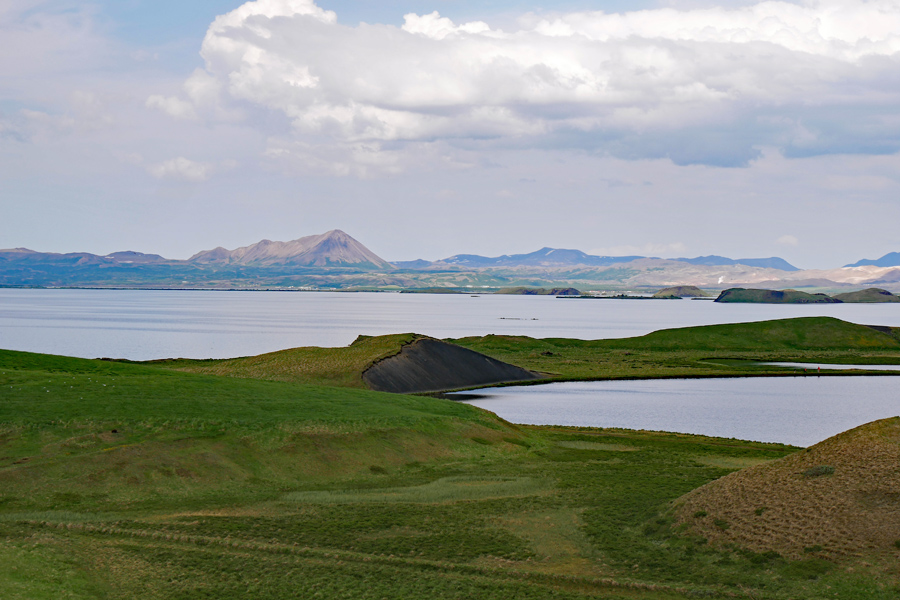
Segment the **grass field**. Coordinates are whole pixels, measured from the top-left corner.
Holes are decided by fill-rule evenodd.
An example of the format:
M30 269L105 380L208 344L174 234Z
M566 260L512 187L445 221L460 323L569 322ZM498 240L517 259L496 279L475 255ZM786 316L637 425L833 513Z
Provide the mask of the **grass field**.
M666 377L706 377L798 375L795 369L755 364L770 361L820 362L843 364L900 364L900 333L895 329L866 327L827 317L811 317L749 323L695 327L657 331L641 337L605 340L537 339L520 336L491 335L458 339L449 341L506 362L547 374L552 380L639 379ZM838 371L833 374L848 374Z
M895 560L863 553L831 561L817 556L792 557L715 542L678 525L673 505L684 494L737 469L795 455L795 447L696 436L619 430L514 426L476 408L436 398L384 394L353 388L181 372L166 364L132 364L0 351L0 598L39 598L586 598L682 599L693 598L796 598L889 599L900 594ZM891 353L861 332L848 329L831 352ZM544 352L550 341L525 341L521 356ZM807 330L806 349L828 340ZM664 335L646 343L657 352L666 347ZM508 338L496 338L498 351L515 346ZM672 353L688 352L673 342Z

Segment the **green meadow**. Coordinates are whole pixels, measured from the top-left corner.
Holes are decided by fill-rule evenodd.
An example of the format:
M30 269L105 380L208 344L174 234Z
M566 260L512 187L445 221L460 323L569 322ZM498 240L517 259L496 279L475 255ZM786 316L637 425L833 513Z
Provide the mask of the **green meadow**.
M583 340L491 335L450 340L457 344L499 359L545 374L552 380L629 379L752 376L797 376L797 369L757 364L763 362L817 362L839 364L900 364L900 329L859 325L828 317L807 317L759 322L705 326L657 331L640 337L620 339ZM860 372L834 371L836 375L860 374Z
M480 409L438 398L387 394L361 389L352 376L373 357L391 355L406 338L358 342L354 357L293 351L306 366L293 371L285 355L218 361L127 363L0 351L0 596L4 599L77 598L575 598L670 599L705 598L802 598L889 599L900 593L896 558L882 552L827 560L813 554L799 559L714 544L676 523L673 512L682 495L735 470L788 456L800 449L786 446L680 434L606 429L516 426ZM900 352L894 331L848 328L839 323L760 325L743 330L661 332L629 341L585 342L484 337L459 342L523 366L574 379L604 355L621 369L665 371L646 356L669 357L669 368L750 369L711 364L718 358L825 356L886 361ZM322 371L339 385L313 385ZM205 365L219 372L184 372Z

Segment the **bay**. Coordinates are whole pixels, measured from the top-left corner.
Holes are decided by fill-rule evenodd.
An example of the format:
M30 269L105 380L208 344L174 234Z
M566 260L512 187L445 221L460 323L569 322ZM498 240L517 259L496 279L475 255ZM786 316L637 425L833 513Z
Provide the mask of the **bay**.
M893 304L760 305L748 304L718 304L706 301L676 300L645 301L560 299L544 296L482 295L478 293L453 295L381 293L142 290L0 289L0 348L84 357L108 357L144 360L173 357L220 358L251 355L299 346L344 346L360 335L414 332L441 338L496 334L593 339L631 337L666 328L808 316L832 316L856 323L900 326L900 306Z
M604 427L666 431L808 446L844 431L874 420L900 415L900 380L895 376L805 376L795 377L570 382L485 389L446 395L488 410L513 423L524 424Z

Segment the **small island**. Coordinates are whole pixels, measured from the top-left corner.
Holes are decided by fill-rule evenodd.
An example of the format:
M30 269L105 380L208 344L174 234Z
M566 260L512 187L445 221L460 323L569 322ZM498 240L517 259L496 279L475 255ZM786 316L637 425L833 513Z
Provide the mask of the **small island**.
M871 303L900 302L900 297L880 288L871 288L830 296L823 293L809 293L792 289L779 290L732 288L722 291L714 301L720 303L756 303L779 304L813 304L836 303Z

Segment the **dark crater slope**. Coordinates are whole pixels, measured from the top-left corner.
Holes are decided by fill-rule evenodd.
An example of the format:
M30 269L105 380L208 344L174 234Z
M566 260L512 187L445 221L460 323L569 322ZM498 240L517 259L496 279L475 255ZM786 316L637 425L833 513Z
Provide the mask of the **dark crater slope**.
M421 338L403 347L398 354L375 363L363 373L363 380L370 389L396 393L410 393L435 392L503 383L541 379L542 375L489 357L465 348L430 338Z

